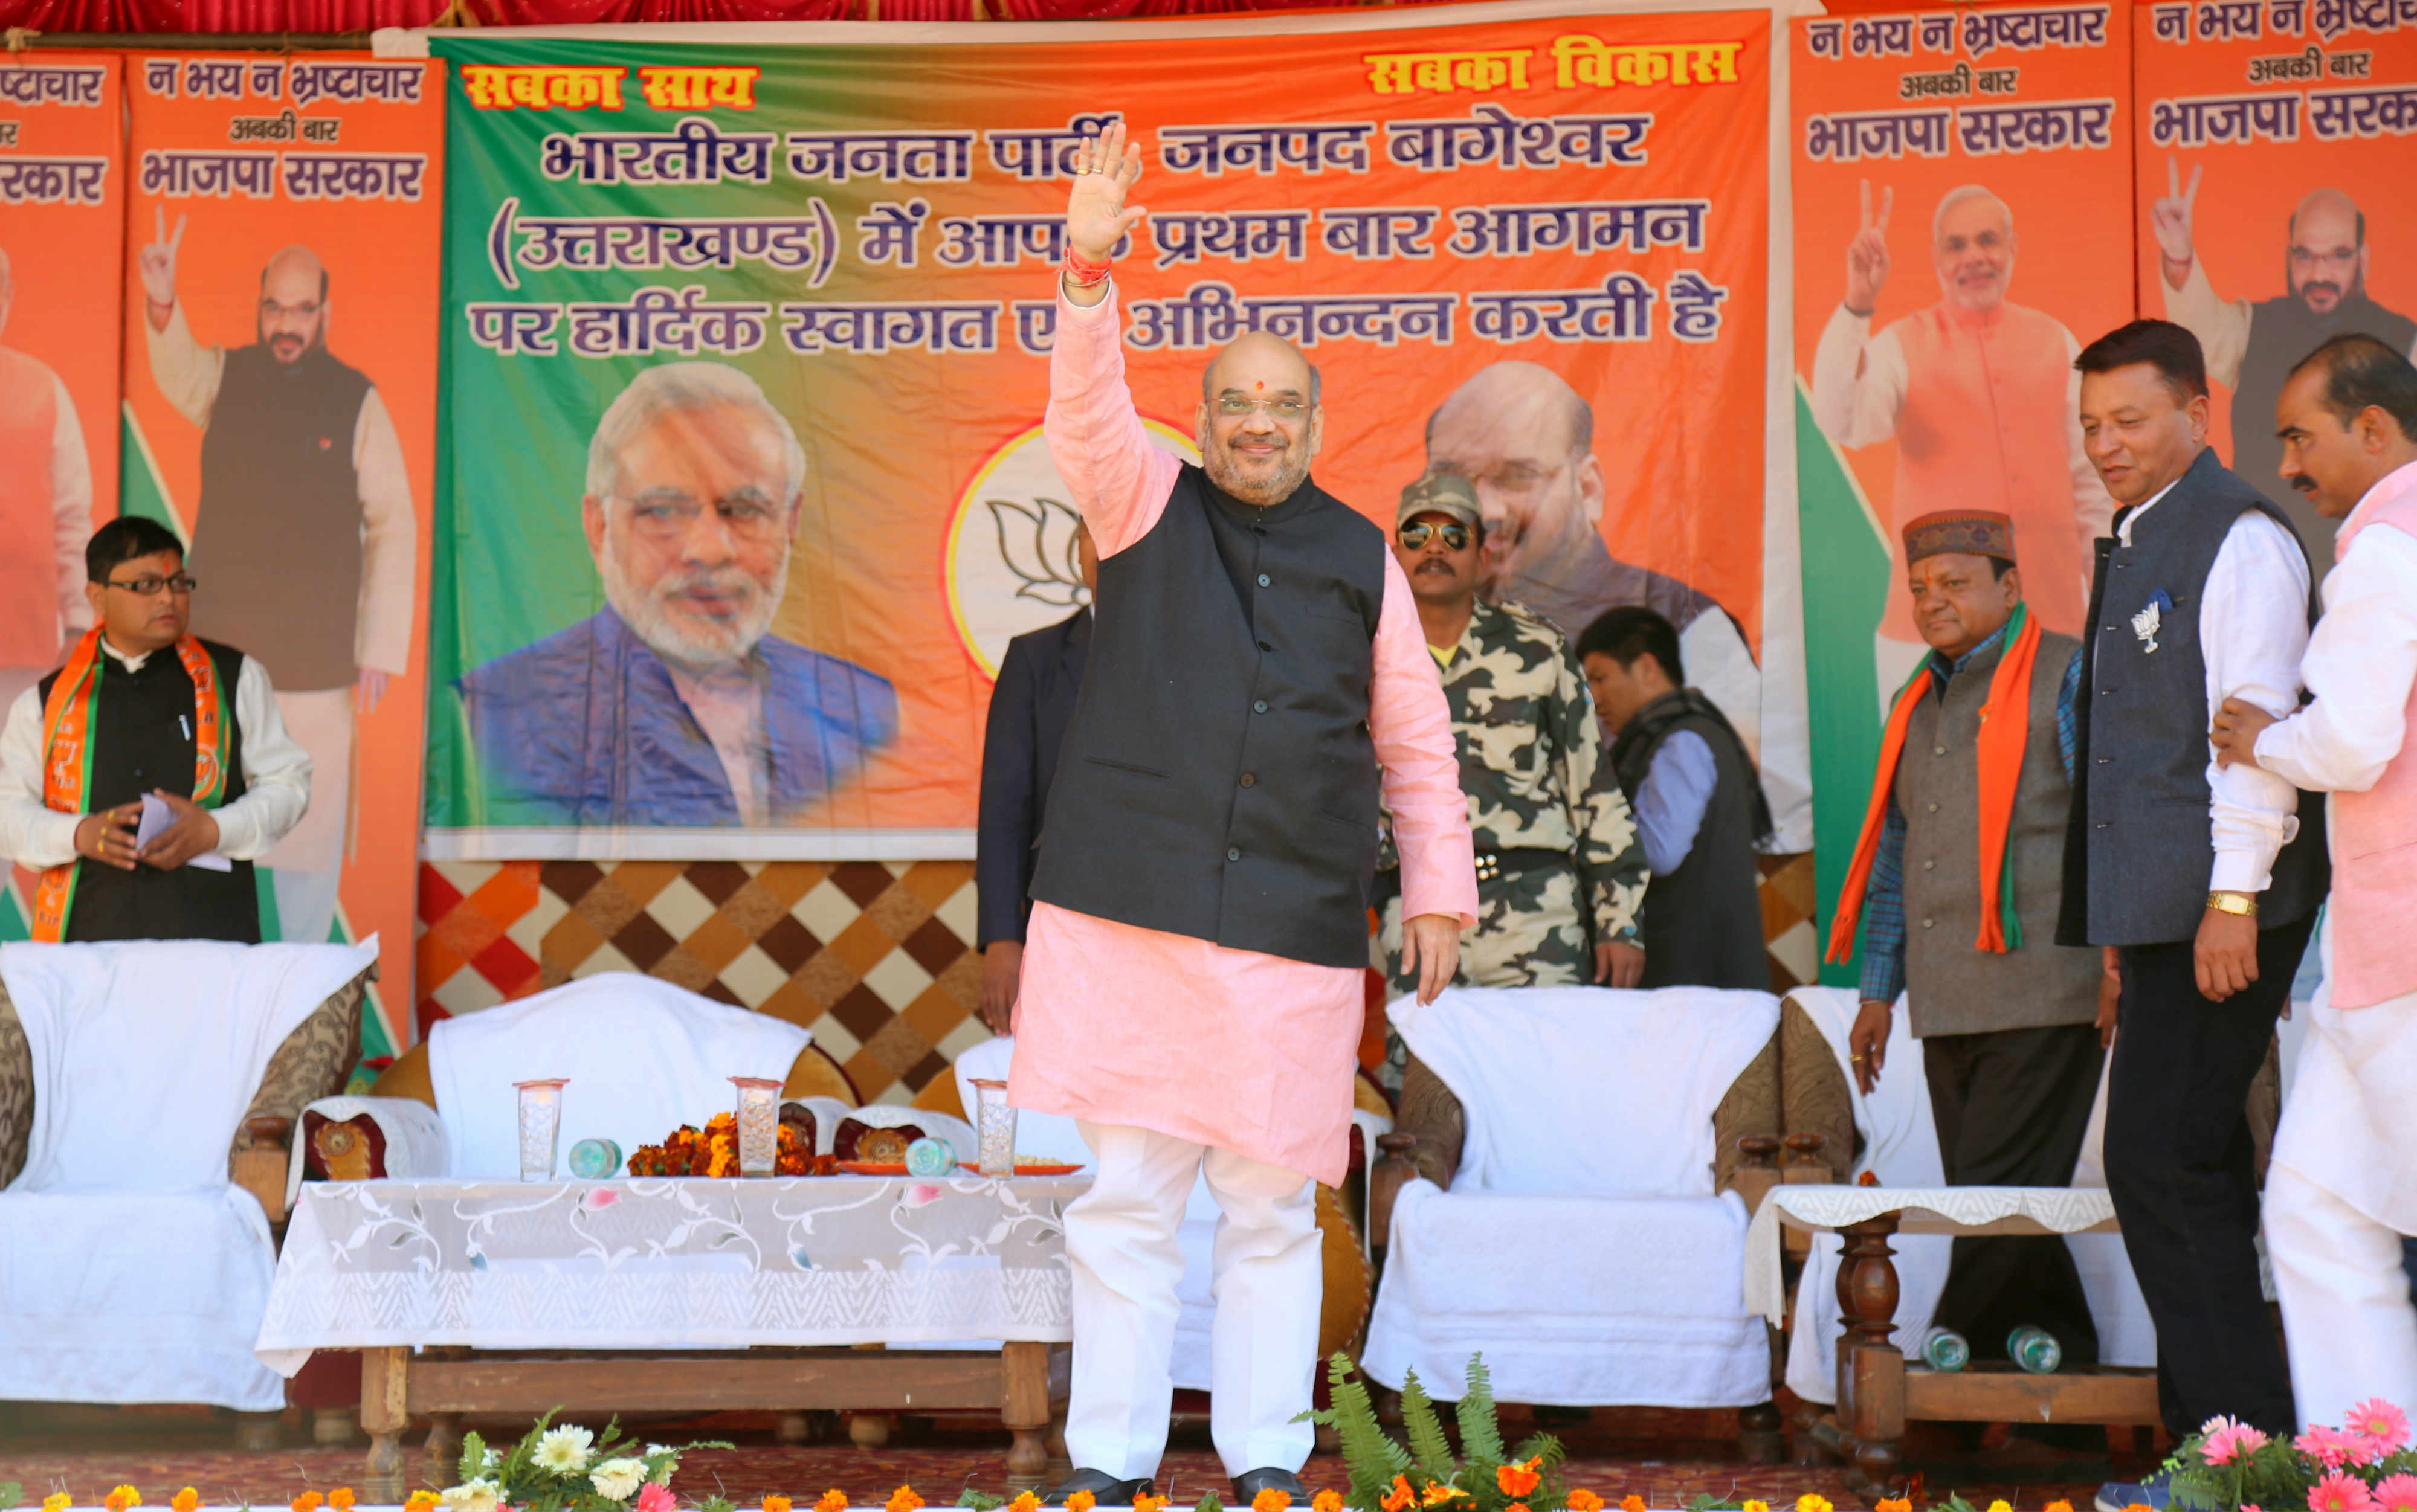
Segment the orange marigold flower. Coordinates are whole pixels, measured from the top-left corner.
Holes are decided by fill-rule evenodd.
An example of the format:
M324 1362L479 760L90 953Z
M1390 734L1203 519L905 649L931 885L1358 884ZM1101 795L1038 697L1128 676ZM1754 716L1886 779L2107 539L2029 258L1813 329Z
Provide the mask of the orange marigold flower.
M1430 1507L1457 1499L1467 1498L1469 1493L1455 1486L1445 1483L1431 1483L1426 1488L1422 1497L1423 1505Z
M1882 1498L1876 1504L1876 1512L1911 1512L1911 1503L1909 1498Z
M1807 1493L1799 1497L1796 1505L1796 1512L1834 1512L1831 1503L1817 1494ZM2064 1512L2072 1512L2071 1508L2067 1507Z
M889 1497L885 1504L886 1512L914 1512L925 1504L923 1499L917 1495L908 1485L902 1485Z
M73 1497L68 1492L54 1492L45 1497L41 1504L43 1512L64 1512L72 1504Z
M350 1512L356 1502L356 1494L352 1488L341 1487L328 1493L327 1504L337 1512Z
M103 1505L111 1512L128 1512L129 1508L142 1505L140 1492L130 1485L120 1485L112 1489L103 1499Z
M1095 1494L1087 1490L1079 1490L1070 1495L1067 1503L1068 1512L1090 1512L1096 1504L1097 1499Z
M1646 1503L1641 1495L1631 1493L1623 1498L1620 1504L1622 1512L1646 1512Z
M1531 1512L1525 1502L1513 1502L1506 1506L1503 1512Z
M1749 1499L1742 1504L1741 1512L1769 1512L1769 1507L1767 1503L1761 1501Z
M291 1512L316 1512L324 1504L325 1498L316 1490L306 1490L293 1499L290 1504Z
M1292 1504L1289 1493L1275 1488L1267 1488L1256 1493L1252 1501L1252 1512L1284 1512Z
M1152 1496L1147 1492L1137 1492L1133 1499L1132 1505L1135 1512L1162 1512L1169 1504L1169 1498Z
M1601 1512L1605 1504L1600 1496L1589 1489L1579 1489L1570 1492L1565 1500L1570 1512Z
M1314 1495L1311 1504L1311 1512L1342 1512L1343 1501L1340 1493L1330 1489L1320 1490Z
M1397 1474L1394 1478L1392 1489L1379 1501L1383 1512L1404 1512L1416 1504L1417 1498L1405 1476Z
M435 1492L425 1489L412 1491L404 1505L404 1512L433 1512L441 1500Z
M1040 1504L1038 1494L1030 1489L1020 1493L1009 1504L1008 1512L1038 1512Z
M762 1502L762 1512L791 1512L793 1502L790 1498L775 1495L767 1495Z
M200 1502L199 1494L194 1488L188 1486L179 1490L172 1500L170 1504L175 1512L194 1512Z
M2050 1503L2044 1508L2044 1512L2075 1512L2070 1501L2059 1500Z
M1497 1467L1496 1476L1498 1489L1512 1497L1522 1497L1535 1490L1540 1483L1538 1469L1541 1459L1541 1456L1532 1458L1528 1462L1508 1464Z
M814 1512L846 1512L848 1499L845 1492L832 1488L824 1492L814 1504Z

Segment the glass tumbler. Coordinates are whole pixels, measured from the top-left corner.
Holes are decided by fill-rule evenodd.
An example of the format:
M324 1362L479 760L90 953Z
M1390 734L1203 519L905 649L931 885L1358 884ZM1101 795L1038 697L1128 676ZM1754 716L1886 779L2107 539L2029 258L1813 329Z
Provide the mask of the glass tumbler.
M988 1176L1012 1176L1014 1172L1016 1110L1007 1102L1007 1082L1002 1080L972 1079L978 1100L977 1124L980 1173Z
M552 1179L561 1120L561 1089L567 1085L567 1079L541 1079L515 1082L518 1093L518 1123L521 1179L526 1183Z
M780 1080L733 1076L729 1079L737 1090L735 1114L737 1135L738 1168L740 1176L769 1176L775 1172L778 1149Z

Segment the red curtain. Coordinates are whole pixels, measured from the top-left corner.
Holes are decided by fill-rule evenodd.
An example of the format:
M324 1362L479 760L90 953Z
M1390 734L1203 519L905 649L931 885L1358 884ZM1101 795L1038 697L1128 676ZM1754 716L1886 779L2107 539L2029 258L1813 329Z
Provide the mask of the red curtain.
M476 20L487 25L580 25L646 22L815 21L877 19L887 21L1070 20L1187 15L1306 8L1333 4L1333 0L464 0ZM330 34L427 25L445 13L448 0L0 0L0 28L28 28L46 33Z

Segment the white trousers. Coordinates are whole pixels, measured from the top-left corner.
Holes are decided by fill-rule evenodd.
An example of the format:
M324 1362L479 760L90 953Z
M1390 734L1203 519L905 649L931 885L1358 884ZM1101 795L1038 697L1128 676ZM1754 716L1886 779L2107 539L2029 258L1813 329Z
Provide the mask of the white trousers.
M1313 1184L1302 1174L1224 1150L1134 1127L1077 1122L1096 1159L1097 1180L1064 1214L1072 1281L1073 1360L1066 1439L1072 1464L1131 1480L1155 1475L1166 1444L1173 1387L1170 1364L1179 1311L1178 1290L1186 1267L1177 1235L1194 1180L1204 1176L1221 1209L1213 1253L1215 1316L1211 1330L1211 1427L1213 1442L1229 1476L1267 1466L1298 1472L1312 1452L1314 1429L1292 1419L1311 1407L1322 1295L1322 1261Z
M2263 1200L2264 1231L2283 1319L2296 1407L2302 1428L2341 1425L2351 1407L2377 1396L2397 1404L2417 1401L2417 1309L2411 1306L2409 1278L2403 1268L2401 1234L2372 1219L2289 1167L2271 1164Z

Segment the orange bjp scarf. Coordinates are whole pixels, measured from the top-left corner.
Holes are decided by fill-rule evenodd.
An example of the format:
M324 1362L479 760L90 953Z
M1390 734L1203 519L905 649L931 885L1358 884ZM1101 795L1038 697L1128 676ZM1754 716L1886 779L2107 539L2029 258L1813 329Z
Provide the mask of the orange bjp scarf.
M2027 742L2029 695L2041 631L2024 604L2018 604L2005 627L2006 649L1992 676L1977 739L1980 898L1984 901L1975 948L1993 954L2021 947L2022 934L2005 859L2015 795ZM1930 673L1926 659L1897 695L1886 728L1875 785L1850 869L1841 891L1825 960L1833 963L1847 960L1854 953L1859 922L1902 749L1914 709L1927 689ZM2012 717L1995 719L1990 716L2002 709Z
M101 630L87 631L54 681L43 711L43 802L53 811L82 814L90 781L93 750L92 719L107 661L100 649ZM197 639L188 634L174 648L195 690L195 775L190 797L198 806L215 809L222 802L229 752L224 694L210 656ZM73 860L43 869L36 890L32 939L53 944L62 940L72 901L80 862Z

